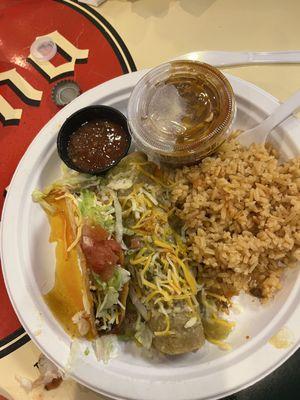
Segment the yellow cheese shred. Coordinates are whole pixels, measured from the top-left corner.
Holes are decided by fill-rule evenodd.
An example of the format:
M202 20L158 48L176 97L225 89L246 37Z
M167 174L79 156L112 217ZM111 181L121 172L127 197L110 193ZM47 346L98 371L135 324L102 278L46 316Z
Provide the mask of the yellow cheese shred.
M172 332L170 330L170 320L168 315L164 315L166 323L166 329L163 331L156 331L155 330L154 335L159 337L162 336L167 336L172 334Z
M70 193L64 193L64 194L60 196L55 198L55 200L60 200L64 198L69 198L72 202L72 204L74 208L74 214L77 215L77 222L76 220L77 225L77 229L76 236L74 240L69 246L67 249L67 252L70 252L79 242L81 238L82 234L82 219L80 211L79 211L76 198Z
M184 273L184 275L191 288L193 294L196 294L197 292L197 286L196 281L194 277L189 269L181 259L173 255L170 256L181 266L181 267Z

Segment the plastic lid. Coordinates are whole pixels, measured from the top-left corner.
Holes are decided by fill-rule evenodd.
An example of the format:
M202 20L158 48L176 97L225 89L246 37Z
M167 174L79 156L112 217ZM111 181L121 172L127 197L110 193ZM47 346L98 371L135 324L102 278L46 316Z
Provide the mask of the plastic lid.
M48 61L52 59L55 55L57 52L57 48L56 43L49 37L45 36L36 39L31 46L30 50L30 54L36 59L40 61Z
M148 73L140 80L134 89L130 98L128 108L128 119L131 132L137 143L143 148L160 154L181 157L200 152L203 145L226 130L231 123L235 112L235 103L232 89L228 81L220 71L207 64L190 61L173 61L159 66Z
M56 105L59 106L64 106L68 104L73 100L80 95L80 89L78 85L75 81L71 80L64 80L62 81L61 81L53 87L52 92L52 98Z

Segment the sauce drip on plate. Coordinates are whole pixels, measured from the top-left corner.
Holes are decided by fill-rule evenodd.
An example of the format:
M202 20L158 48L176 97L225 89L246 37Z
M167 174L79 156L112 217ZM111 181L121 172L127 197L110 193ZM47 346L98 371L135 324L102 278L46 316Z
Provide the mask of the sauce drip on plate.
M122 126L115 122L104 120L91 120L81 125L70 137L67 149L68 155L72 162L83 171L89 173L95 173L100 170L103 170L111 166L124 155L128 147L128 140L127 135Z

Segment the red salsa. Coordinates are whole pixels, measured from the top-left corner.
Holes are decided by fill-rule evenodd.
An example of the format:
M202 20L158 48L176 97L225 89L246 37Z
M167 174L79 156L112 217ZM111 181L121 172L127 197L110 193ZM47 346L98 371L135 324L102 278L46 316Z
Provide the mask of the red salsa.
M114 273L117 264L122 264L123 258L122 250L120 244L113 239L109 239L107 231L99 226L92 226L84 223L83 227L81 243L82 250L86 258L87 264L89 268L100 276L103 281L106 281L111 278Z
M91 174L105 169L111 166L125 154L128 148L128 136L122 126L117 123L105 120L94 120L83 123L70 137L67 149L68 155L73 164L75 165L83 171Z

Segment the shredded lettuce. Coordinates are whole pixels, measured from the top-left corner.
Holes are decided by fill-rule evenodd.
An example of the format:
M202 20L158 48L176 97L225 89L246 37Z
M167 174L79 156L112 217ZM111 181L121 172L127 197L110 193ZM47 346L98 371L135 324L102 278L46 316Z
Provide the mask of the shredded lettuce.
M44 189L43 192L36 190L33 193L33 197L37 200L42 197L43 198L47 196L51 191L64 191L69 190L70 192L74 192L89 188L100 187L103 182L104 184L104 178L98 176L80 173L76 171L70 169L63 164L61 170L62 168L62 177L55 181Z
M101 277L100 279L99 275L92 271L93 283L97 288L98 289L103 290L107 287L107 283L101 280Z
M112 287L108 287L106 293L102 302L99 302L97 309L96 316L98 318L105 316L105 311L108 310L118 303L119 293Z
M107 287L111 287L115 289L116 291L120 291L123 287L125 283L127 283L130 279L130 272L125 269L119 266L117 266L113 276L106 282L106 281L101 280L100 276L94 272L92 272L94 283L98 289L105 291Z
M87 174L83 174L72 170L63 164L62 165L61 169L62 171L62 177L57 180L47 187L41 191L37 189L33 191L32 196L33 201L39 203L47 213L48 212L52 214L56 211L54 207L49 204L46 199L48 195L52 192L64 192L68 191L72 193L84 190L90 188L99 188L104 181L104 178L97 176Z
M92 191L87 189L80 190L80 195L78 199L78 203L80 211L83 217L88 219L94 224L99 225L108 231L110 234L113 233L115 227L115 223L113 215L114 209L112 205L108 204L104 204L99 201L96 194Z
M118 312L118 306L122 307L122 305L119 299L120 294L123 287L130 279L130 273L123 268L118 266L113 276L106 282L101 280L101 278L96 273L92 273L93 280L93 284L96 288L96 306L97 308L96 313L97 325L100 330L106 330L111 328L116 321L117 316Z
M109 286L112 286L115 290L120 291L126 282L127 283L130 279L130 272L125 269L121 267L117 267L115 272L113 276L108 282Z
M61 186L73 191L94 187L101 185L104 179L98 176L80 173L69 168L63 163L61 168L62 172L62 177L53 184L57 186Z
M122 243L123 239L123 233L122 214L122 210L117 194L113 191L112 190L113 202L114 200L115 216L116 220L115 227L115 233L116 239L118 243Z
M145 306L140 300L137 295L133 287L131 286L129 290L130 299L131 299L133 305L135 306L137 310L142 316L145 320L148 320L148 314L147 310Z
M144 347L149 350L150 349L152 344L153 334L146 324L146 323L141 321L141 317L139 314L136 324L136 329L135 338L137 341L139 343Z
M127 236L131 236L135 235L135 232L134 231L123 226L123 234Z
M133 182L132 179L128 178L122 178L118 179L115 179L111 180L107 186L110 188L114 190L126 190L132 187L133 186Z

